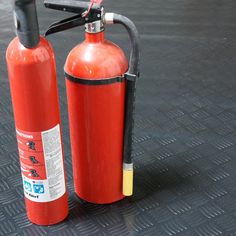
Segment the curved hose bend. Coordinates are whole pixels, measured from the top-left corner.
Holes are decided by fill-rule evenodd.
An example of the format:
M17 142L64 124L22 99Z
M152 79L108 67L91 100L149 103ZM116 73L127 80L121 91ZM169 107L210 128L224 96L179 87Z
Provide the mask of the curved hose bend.
M129 63L129 68L128 72L129 74L138 76L139 72L139 67L140 53L139 44L140 46L139 39L139 35L136 27L132 21L128 18L119 14L114 13L114 15L113 20L114 24L119 24L123 25L126 29L129 35L129 37L131 41L131 51Z

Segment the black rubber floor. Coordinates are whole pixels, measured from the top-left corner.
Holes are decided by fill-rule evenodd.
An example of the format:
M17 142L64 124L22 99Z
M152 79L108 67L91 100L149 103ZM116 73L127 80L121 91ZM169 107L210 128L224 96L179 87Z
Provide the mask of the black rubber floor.
M73 193L72 173L65 90L63 75L63 64L68 51L83 38L83 28L78 28L49 37L54 46L57 58L58 75L67 173L67 182L70 195L70 214L67 220L60 224L50 227L41 227L33 225L26 218L23 199L23 195L13 121L11 103L4 56L7 45L14 35L10 2L1 0L0 5L0 47L1 51L0 84L0 235L14 236L67 235L146 235L169 236L178 235L199 236L236 235L236 35L236 0L152 0L148 1L134 0L105 1L107 10L122 13L135 21L141 34L142 46L142 69L137 91L135 136L134 143L135 181L135 195L113 205L93 205L78 200ZM66 16L43 8L42 1L37 1L40 24L43 33L49 23ZM129 46L124 30L117 26L109 27L107 36L127 50Z

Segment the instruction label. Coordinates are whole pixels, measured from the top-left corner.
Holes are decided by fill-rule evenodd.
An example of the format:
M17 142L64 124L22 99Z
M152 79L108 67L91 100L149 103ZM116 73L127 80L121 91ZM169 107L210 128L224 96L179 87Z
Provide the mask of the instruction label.
M27 132L17 129L16 130L18 146L21 168L24 191L25 197L33 201L38 202L46 202L53 201L63 196L66 191L65 184L64 171L62 149L60 130L59 124L52 128L52 129L41 132Z

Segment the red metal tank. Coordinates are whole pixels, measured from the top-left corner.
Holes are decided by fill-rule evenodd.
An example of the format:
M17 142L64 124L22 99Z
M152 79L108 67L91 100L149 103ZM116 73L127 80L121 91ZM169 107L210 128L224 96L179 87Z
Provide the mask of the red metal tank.
M128 71L128 62L122 50L117 46L104 38L104 31L97 33L86 33L86 37L84 42L73 49L68 56L65 64L66 84L70 130L75 191L77 195L88 202L102 204L115 202L123 198L122 189L122 174L124 123L125 99L125 82L123 78L124 73Z
M10 44L6 54L14 114L19 152L21 167L24 189L27 214L29 218L33 223L41 225L49 225L57 223L65 218L68 213L67 191L66 191L63 159L61 139L61 129L57 87L54 54L52 48L47 40L41 37L38 45L34 48L25 48L16 37Z

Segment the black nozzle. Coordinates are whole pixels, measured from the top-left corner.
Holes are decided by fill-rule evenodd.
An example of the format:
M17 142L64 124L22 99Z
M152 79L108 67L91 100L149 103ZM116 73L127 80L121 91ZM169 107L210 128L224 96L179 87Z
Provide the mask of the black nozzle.
M36 9L35 0L14 0L14 12L15 22L16 32L21 44L28 48L32 48L36 47L40 40L39 29L37 15Z

